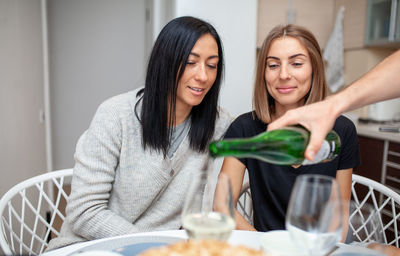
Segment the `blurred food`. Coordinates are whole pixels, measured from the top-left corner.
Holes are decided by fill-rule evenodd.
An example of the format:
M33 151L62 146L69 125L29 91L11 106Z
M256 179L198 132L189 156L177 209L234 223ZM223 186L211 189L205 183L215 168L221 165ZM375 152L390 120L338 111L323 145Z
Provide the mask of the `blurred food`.
M240 245L236 246L231 245L226 242L214 240L201 240L197 241L191 240L187 240L162 247L154 248L145 251L138 256L164 256L168 255L181 256L199 256L197 255L206 256L268 256L268 255L259 250L257 250Z

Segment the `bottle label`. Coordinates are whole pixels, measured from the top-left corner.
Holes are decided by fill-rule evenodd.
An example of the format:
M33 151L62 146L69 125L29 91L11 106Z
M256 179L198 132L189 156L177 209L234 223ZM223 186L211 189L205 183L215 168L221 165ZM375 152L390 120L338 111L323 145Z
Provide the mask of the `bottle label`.
M328 159L331 155L335 146L335 142L333 141L331 141L332 145L330 145L330 143L328 141L324 140L320 149L317 153L312 161L310 161L306 159L302 162L302 165L308 165L317 163L321 162L326 159Z

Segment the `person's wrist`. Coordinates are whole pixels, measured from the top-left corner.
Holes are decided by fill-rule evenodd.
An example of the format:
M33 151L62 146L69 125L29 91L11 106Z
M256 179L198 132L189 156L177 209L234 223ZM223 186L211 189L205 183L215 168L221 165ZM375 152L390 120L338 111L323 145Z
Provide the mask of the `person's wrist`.
M343 98L336 95L332 95L328 97L327 100L329 102L330 112L332 114L336 117L340 116L343 112L345 112L348 107L347 102L349 101L344 99Z

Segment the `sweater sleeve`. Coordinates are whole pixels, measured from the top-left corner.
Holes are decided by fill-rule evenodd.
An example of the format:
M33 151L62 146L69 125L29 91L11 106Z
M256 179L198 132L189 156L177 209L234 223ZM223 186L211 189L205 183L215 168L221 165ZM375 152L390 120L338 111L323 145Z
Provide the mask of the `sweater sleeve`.
M119 162L121 143L122 129L117 110L118 108L111 102L106 102L101 105L97 111L88 130L82 135L77 144L75 156L75 162L74 173L72 183L72 189L66 210L67 214L67 220L70 224L71 228L76 234L90 240L136 232L134 225L124 218L108 209L108 202L112 189L115 176L115 172Z

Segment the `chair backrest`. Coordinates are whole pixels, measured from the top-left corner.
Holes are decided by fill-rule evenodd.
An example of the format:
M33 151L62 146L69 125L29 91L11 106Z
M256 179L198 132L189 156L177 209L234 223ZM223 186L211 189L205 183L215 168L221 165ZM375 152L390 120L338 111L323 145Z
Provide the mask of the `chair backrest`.
M37 255L42 253L47 247L50 239L59 235L59 230L54 226L56 222L63 222L65 219L64 213L59 209L60 203L66 202L68 195L64 189L64 185L69 178L72 177L73 169L64 169L50 172L31 178L20 183L11 188L0 200L0 245L5 254L10 255Z
M391 189L371 179L356 174L352 174L352 198L357 204L361 206L367 203L371 204L379 213L381 225L384 231L384 243L399 247L400 241L400 195ZM249 183L245 183L242 188L237 206L238 211L244 216L246 220L253 224L253 213L252 200Z
M353 174L352 177L352 200L354 200L357 205L361 206L367 203L372 205L379 214L379 224L383 229L383 235L384 243L398 247L400 242L400 235L399 231L400 225L400 195L391 189L371 179L359 175Z
M237 209L248 222L252 225L253 225L253 207L251 193L250 188L250 184L249 182L245 182L242 186L241 192L237 203Z

